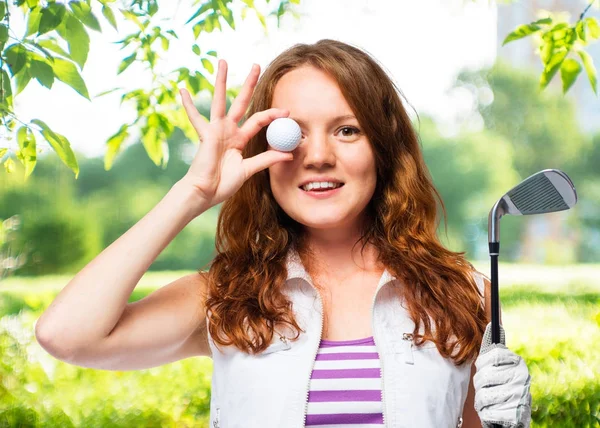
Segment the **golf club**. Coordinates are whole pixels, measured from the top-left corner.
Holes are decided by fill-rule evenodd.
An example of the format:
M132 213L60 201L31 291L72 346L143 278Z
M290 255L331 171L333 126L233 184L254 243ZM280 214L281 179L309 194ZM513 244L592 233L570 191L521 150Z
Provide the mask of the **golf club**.
M577 201L577 194L572 181L564 172L554 169L545 169L530 176L514 187L498 200L489 213L488 224L489 250L491 262L492 343L500 343L500 337L498 275L498 260L500 245L499 239L500 235L499 222L503 215L526 215L541 214L567 210L573 207ZM493 427L501 427L498 423Z

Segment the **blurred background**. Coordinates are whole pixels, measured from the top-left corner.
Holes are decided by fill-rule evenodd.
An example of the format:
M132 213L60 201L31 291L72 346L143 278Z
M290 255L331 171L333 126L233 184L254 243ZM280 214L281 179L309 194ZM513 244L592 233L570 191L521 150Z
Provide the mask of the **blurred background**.
M144 216L185 173L198 146L180 106L176 88L185 86L195 95L199 111L208 116L217 57L229 63L230 97L234 97L254 62L265 68L282 50L296 43L332 38L362 47L380 61L403 93L405 104L419 133L424 155L447 211L447 228L441 220L439 238L453 251L463 251L479 270L489 276L487 221L491 207L507 190L541 169L556 168L566 172L574 182L580 201L569 211L530 217L503 217L501 226L500 293L508 347L525 358L532 376L533 425L540 427L600 427L600 103L590 70L582 71L564 93L568 71L561 70L541 91L540 84L544 69L535 33L503 45L505 38L518 27L550 16L557 22L574 23L600 17L600 1L558 0L505 1L433 0L390 2L379 0L230 1L211 2L91 1L91 10L72 14L88 29L89 47L81 30L51 42L37 40L40 46L75 62L82 82L54 68L54 86L32 53L25 62L30 78L13 77L13 106L0 131L0 158L6 169L0 176L0 426L207 426L212 366L209 358L194 358L139 372L112 372L76 367L56 360L37 345L32 325L61 289L85 265ZM205 266L214 257L214 237L219 205L191 222L160 255L129 299L133 302L177 278ZM36 35L32 15L36 7L50 9L50 4L30 0L7 3L12 39ZM19 157L33 137L16 129L43 119L32 155L36 155L35 169ZM69 16L58 9L36 23L49 35ZM600 43L591 43L599 28L589 21L587 55L600 65ZM20 54L3 39L3 60L13 69Z

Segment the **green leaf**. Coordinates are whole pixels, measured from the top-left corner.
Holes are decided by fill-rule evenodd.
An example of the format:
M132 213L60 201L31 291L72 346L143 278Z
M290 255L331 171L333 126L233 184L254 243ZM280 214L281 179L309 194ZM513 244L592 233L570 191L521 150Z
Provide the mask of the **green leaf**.
M597 19L592 17L588 17L585 21L586 22L589 35L593 40L600 38L600 26Z
M257 10L255 8L255 11L256 15L264 29L267 30L267 25L265 16Z
M52 67L47 63L43 61L35 60L31 60L29 71L32 77L37 79L39 83L49 89L51 88L54 81L54 73Z
M54 59L54 57L53 53L36 42L30 42L28 39L27 41L31 47L32 46L36 48L39 52L43 53L44 57L40 60L46 61L44 62L52 63Z
M534 25L551 24L552 22L552 18L550 17L546 17L548 18L543 18L538 20L534 22L531 23Z
M26 32L25 37L37 33L39 29L41 17L41 12L42 8L37 7L29 11L27 19L27 28Z
M206 58L202 58L201 61L205 69L211 74L215 73L214 72L214 67L212 63Z
M205 2L185 23L186 25L205 12L211 9L212 7L210 2Z
M8 28L6 25L0 24L0 44L4 45L4 44L8 39ZM4 4L2 3L0 3L0 4Z
M76 91L87 99L90 100L87 88L83 79L79 73L75 64L67 60L59 58L55 58L54 66L53 66L55 77L70 86Z
M163 35L161 34L160 36L162 49L165 51L168 51L170 43L169 39Z
M29 127L23 126L17 130L17 139L20 149L17 156L24 166L25 168L25 180L29 177L35 168L37 160L36 143L35 136Z
M11 45L5 49L4 54L12 76L15 76L25 65L27 61L27 50L21 43L16 43Z
M217 57L217 52L213 50L209 51L208 50L207 55L209 55L215 57Z
M553 54L549 62L542 73L540 80L540 88L543 89L547 86L561 66L568 52L569 51L565 50Z
M9 157L4 163L4 167L5 167L7 173L11 173L14 172L15 164L15 163L13 159Z
M41 9L41 16L38 31L38 35L44 34L50 31L55 29L61 23L66 12L66 8L63 4L55 3L51 3L48 7Z
M9 150L6 148L0 148L0 159L2 159L7 152Z
M118 68L118 73L116 74L120 74L124 71L135 61L137 53L135 53L123 59Z
M554 50L554 42L550 41L543 40L541 45L540 48L540 56L544 65L547 65L551 58Z
M211 92L212 94L214 91L214 85L210 83L210 81L202 74L198 71L196 71L195 75L199 82L199 89L200 91L207 90Z
M69 50L72 60L78 64L81 70L83 69L89 53L90 38L83 24L77 19L71 15L68 18L65 23L64 35L69 47Z
M215 29L222 30L222 28L220 22L216 13L212 13L214 14L210 14L207 18L206 26L206 30L207 32L211 32L215 30Z
M79 173L79 167L75 156L71 148L70 143L67 138L60 134L51 130L46 123L38 119L34 119L29 122L40 127L42 135L58 155L62 162L70 168L75 174L75 178L77 178Z
M196 40L203 29L203 22L205 21L201 21L197 23L192 27L194 35L194 40Z
M582 50L579 50L578 53L581 58L588 77L590 83L595 94L597 94L597 79L596 70L593 62L593 58L586 52Z
M176 33L174 33L176 32L172 30L168 30L165 32L171 35L176 39L178 39L178 37Z
M129 11L124 9L120 9L120 11L126 19L127 19L135 23L142 32L146 29L144 25L139 19L137 15Z
M103 15L115 30L118 30L117 25L116 19L114 13L111 8L105 5L103 5L102 9L102 13Z
M576 31L579 38L581 40L584 42L586 41L586 27L584 23L584 21L579 21L576 26Z
M3 20L5 16L6 10L5 4L4 2L0 2L0 20Z
M156 2L156 0L151 0L149 1L148 2L148 13L150 16L154 16L158 10L158 5Z
M188 75L186 80L186 84L187 88L192 95L193 95L197 94L200 90L200 81L196 76L192 75Z
M16 90L14 95L17 95L22 92L29 82L30 81L32 77L29 71L29 67L28 65L25 67L17 74L14 77L16 81Z
M1 69L2 79L2 96L0 97L6 104L9 109L12 109L13 105L13 99L12 92L11 81L8 74L6 70Z
M580 72L581 72L582 68L578 61L568 58L563 61L560 70L561 74L561 78L563 85L563 94L567 92L570 87L572 86Z
M219 9L221 13L221 14L230 27L234 30L235 30L235 23L233 15L231 11L224 3L220 2L219 3Z
M552 29L544 33L545 34L541 37L545 40L551 40L555 42L565 39L565 38L569 32L569 29L567 28L562 27L558 28L556 28L563 24L559 24Z
M70 59L70 54L65 51L55 40L49 39L42 39L44 40L40 40L37 44L43 47L69 59Z
M158 130L158 120L153 117L155 113L148 116L148 126L142 128L142 143L149 157L155 165L160 166L163 159L162 142ZM157 123L153 125L154 121Z
M128 128L130 127L126 124L123 124L117 132L110 137L109 138L106 143L108 147L104 159L104 167L106 171L111 170L115 158L120 151L121 145L129 135Z
M192 47L192 51L197 55L201 55L201 51L199 46L196 44L195 43Z
M164 132L166 137L169 137L172 133L174 129L174 126L165 115L158 113L157 113L159 125Z
M75 16L86 26L91 29L101 32L101 28L99 23L92 11L90 5L83 1L70 1L69 5Z

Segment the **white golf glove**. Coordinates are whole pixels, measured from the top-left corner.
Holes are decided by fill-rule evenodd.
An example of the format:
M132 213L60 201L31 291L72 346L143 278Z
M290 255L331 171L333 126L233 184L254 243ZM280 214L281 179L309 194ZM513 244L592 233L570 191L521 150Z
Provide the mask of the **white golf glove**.
M500 343L493 344L491 338L491 323L488 323L483 338L479 356L475 362L477 371L473 379L475 391L475 398L474 405L484 428L491 428L493 424L498 424L504 427L517 428L529 428L531 421L531 403L530 384L531 378L524 360L505 346L505 336L504 329L500 326Z

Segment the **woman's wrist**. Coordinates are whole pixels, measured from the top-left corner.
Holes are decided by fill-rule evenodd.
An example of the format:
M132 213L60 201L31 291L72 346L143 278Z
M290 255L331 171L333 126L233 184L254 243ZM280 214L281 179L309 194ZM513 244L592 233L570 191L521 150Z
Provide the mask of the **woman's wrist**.
M203 196L189 185L181 180L173 185L165 197L172 204L182 209L186 218L189 222L210 208L210 205Z

